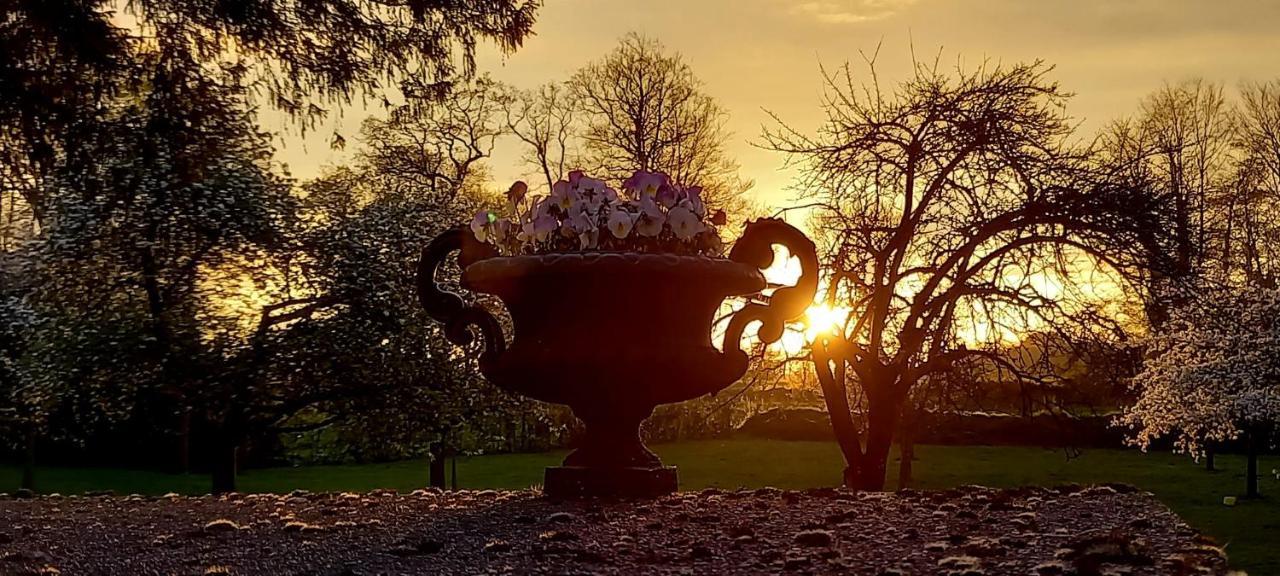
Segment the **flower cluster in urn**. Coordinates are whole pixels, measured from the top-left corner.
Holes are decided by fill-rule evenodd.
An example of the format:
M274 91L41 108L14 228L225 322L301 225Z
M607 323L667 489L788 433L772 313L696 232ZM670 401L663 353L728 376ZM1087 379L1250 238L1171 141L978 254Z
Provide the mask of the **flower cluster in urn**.
M726 217L722 209L709 214L700 187L678 185L662 172L636 172L621 185L625 198L602 180L575 171L553 185L549 195L530 197L526 183L517 181L508 192L505 214L486 209L478 212L471 223L471 229L479 241L489 243L505 255L532 254L596 250L605 251L654 252L717 256L721 255L723 244L716 228L725 224Z

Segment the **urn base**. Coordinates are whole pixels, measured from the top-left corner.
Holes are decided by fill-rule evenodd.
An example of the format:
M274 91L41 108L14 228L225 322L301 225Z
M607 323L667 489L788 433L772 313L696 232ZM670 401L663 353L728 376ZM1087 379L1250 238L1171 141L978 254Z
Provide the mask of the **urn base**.
M652 497L676 492L678 485L676 466L640 467L605 467L560 466L545 468L544 493L551 498L609 497Z

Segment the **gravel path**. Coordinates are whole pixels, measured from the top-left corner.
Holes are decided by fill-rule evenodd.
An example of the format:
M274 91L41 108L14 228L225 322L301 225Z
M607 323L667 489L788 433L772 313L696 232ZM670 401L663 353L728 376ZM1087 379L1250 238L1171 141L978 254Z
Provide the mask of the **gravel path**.
M528 491L487 491L344 494L232 495L226 497L56 496L29 498L0 497L0 574L197 574L352 576L357 575L527 573L546 574L703 574L830 573L878 575L943 574L962 576L1002 574L1226 574L1226 557L1149 494L1114 485L1006 490L969 487L941 492L851 493L840 489L705 491L639 501L550 501Z

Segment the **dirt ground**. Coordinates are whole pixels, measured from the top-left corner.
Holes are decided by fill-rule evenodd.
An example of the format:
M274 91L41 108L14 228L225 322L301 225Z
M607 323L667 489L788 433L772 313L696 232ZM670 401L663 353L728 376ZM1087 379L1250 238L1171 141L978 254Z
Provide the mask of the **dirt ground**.
M891 575L1226 574L1226 555L1151 496L1123 485L1005 490L969 487L940 492L856 493L835 489L788 491L769 489L683 493L650 500L551 501L532 491L393 492L223 496L219 497L68 496L0 497L0 574L202 575L206 574L328 576L425 574L730 574L793 573Z

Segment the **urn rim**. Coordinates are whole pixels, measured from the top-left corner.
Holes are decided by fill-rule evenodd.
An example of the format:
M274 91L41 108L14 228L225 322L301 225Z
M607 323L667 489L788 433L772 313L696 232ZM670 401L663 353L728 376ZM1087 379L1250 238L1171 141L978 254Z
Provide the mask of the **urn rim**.
M720 257L658 253L611 251L573 252L490 257L473 263L464 270L463 282L469 289L492 293L508 285L513 278L580 273L589 270L594 274L663 275L675 280L689 280L716 287L716 291L728 296L757 293L766 287L766 281L760 270L751 265Z

